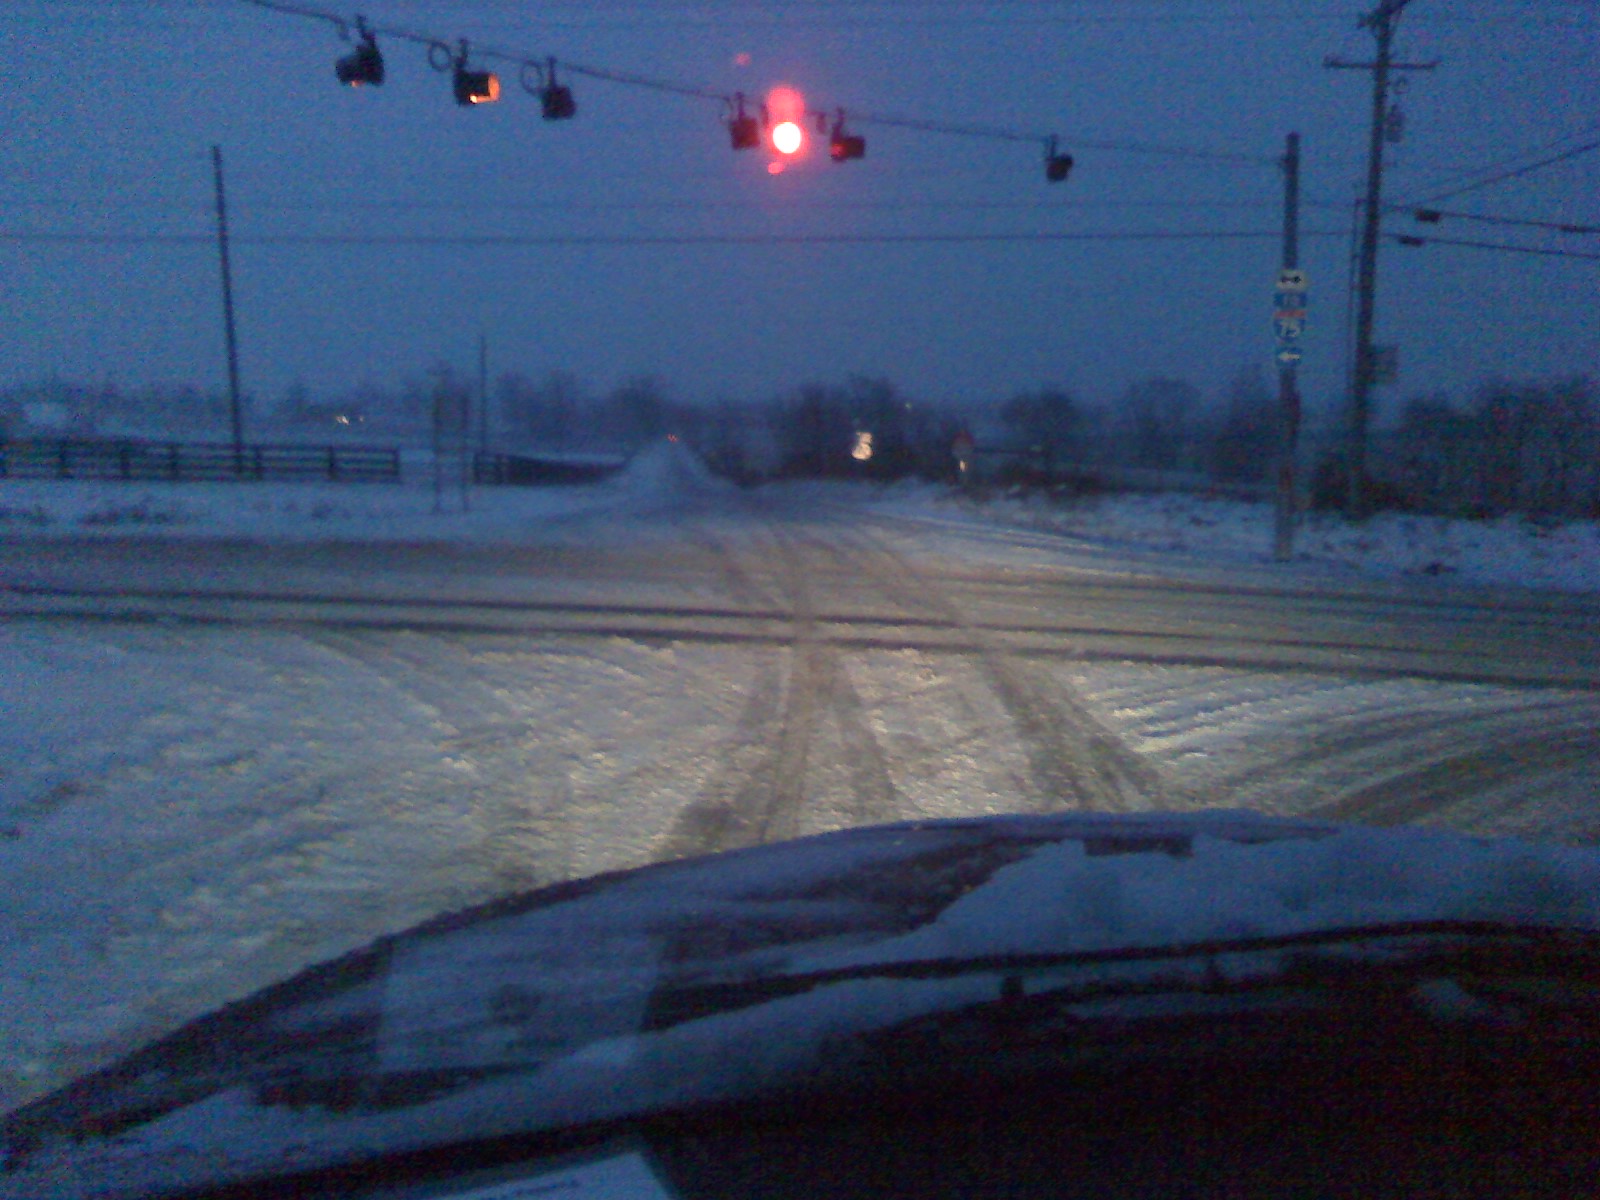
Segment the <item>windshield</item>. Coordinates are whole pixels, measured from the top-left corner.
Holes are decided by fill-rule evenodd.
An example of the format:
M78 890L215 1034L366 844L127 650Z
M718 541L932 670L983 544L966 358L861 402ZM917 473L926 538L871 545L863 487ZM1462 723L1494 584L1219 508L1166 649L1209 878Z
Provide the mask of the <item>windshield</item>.
M608 888L612 873L856 832L824 858L851 886L760 858L775 892L695 909L689 875L653 876L620 925L541 926L521 952L608 996L603 1020L577 1001L547 1010L549 1045L642 1029L664 1003L618 965L677 954L676 1001L699 1011L759 977L971 956L1081 952L1441 919L1592 929L1600 786L1600 328L1594 320L1600 15L1583 3L1098 2L517 5L494 0L376 0L360 15L318 3L12 0L0 18L14 118L0 160L0 802L0 1113L15 1113L313 966L436 952L405 931L559 886ZM1049 941L1019 903L949 943L960 900L1044 855L1099 855L1087 825L901 842L942 822L1083 816L1155 821L1134 842L1180 874L1082 872ZM1324 851L1317 896L1262 875L1252 817L1284 819L1307 846L1384 829L1517 842L1459 888L1450 873L1477 853L1414 840ZM484 1058L440 1015L454 998L424 994L404 1071ZM520 1028L529 999L504 979L478 997ZM869 897L867 850L917 865Z

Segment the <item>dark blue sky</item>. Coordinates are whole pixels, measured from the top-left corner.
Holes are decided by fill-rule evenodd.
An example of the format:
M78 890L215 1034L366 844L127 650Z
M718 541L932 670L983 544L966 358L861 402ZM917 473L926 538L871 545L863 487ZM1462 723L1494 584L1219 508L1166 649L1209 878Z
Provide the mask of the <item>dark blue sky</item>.
M369 21L728 92L792 84L817 106L1058 134L1079 162L1067 184L1045 183L1039 146L863 125L865 160L834 165L824 153L773 177L760 153L733 154L715 103L573 77L579 117L552 125L510 77L500 104L461 109L420 46L383 39L389 81L380 89L340 89L331 65L347 49L332 26L225 0L8 0L0 14L8 103L0 124L0 235L0 274L0 386L44 378L226 385L212 218L211 143L226 154L244 387L271 402L298 378L316 392L367 379L387 384L443 358L472 371L480 330L489 338L493 370L570 370L601 390L632 374L655 373L682 399L762 398L807 381L880 374L924 399L982 400L1049 383L1108 400L1135 378L1176 374L1214 391L1248 363L1270 364L1275 237L1280 222L1281 180L1275 167L1087 148L1088 143L1148 143L1273 160L1291 128L1305 137L1303 261L1313 281L1302 388L1314 406L1340 397L1351 203L1364 168L1369 76L1323 69L1323 57L1371 58L1361 0L1068 0L1048 2L525 3L520 0L367 0ZM1588 0L1414 0L1399 24L1399 57L1442 64L1410 80L1386 198L1404 202L1600 139L1600 7ZM1379 339L1401 345L1402 379L1379 403L1424 390L1464 391L1483 376L1600 373L1600 261L1386 245L1380 267ZM1444 209L1571 223L1600 223L1600 151L1444 201ZM628 238L1195 234L1185 239L658 244ZM1600 253L1600 239L1451 221L1425 234ZM493 246L274 243L280 235L492 235L527 239ZM195 235L194 242L58 242L32 234ZM539 238L619 239L561 246Z

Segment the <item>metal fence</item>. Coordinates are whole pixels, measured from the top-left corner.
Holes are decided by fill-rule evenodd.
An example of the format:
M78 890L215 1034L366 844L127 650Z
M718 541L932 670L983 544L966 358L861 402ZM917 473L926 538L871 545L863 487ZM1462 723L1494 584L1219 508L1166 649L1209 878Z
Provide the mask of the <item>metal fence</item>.
M137 440L58 439L0 441L0 478L36 478L178 482L256 480L326 480L340 482L399 482L402 476L399 449L360 446L248 445L237 448L227 443L156 442Z
M530 485L579 484L597 481L617 472L626 463L624 458L567 459L483 453L473 455L472 468L473 483L484 485Z

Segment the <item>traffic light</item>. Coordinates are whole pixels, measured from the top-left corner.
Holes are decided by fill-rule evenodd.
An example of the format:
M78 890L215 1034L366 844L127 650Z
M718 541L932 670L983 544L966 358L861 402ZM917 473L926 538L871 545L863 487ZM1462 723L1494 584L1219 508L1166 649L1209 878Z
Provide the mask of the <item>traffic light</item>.
M848 134L844 128L844 115L841 109L833 126L830 138L830 157L836 162L863 158L865 151L865 139L859 136Z
M575 100L570 88L559 84L556 78L556 64L553 56L548 62L544 85L540 91L542 113L545 120L560 120L572 118L576 112Z
M336 76L341 84L353 87L365 85L380 85L384 82L385 70L384 61L375 41L375 37L362 22L358 27L360 42L351 53L340 58L335 64Z
M1056 139L1053 135L1049 140L1045 161L1046 178L1051 183L1066 181L1074 165L1074 159L1070 154L1058 152Z
M804 97L796 90L786 86L777 86L768 92L763 110L767 118L769 144L773 152L780 156L771 170L782 170L781 161L795 158L805 149L806 134L802 124L806 117Z
M493 102L499 100L500 90L498 77L490 71L470 71L458 65L453 76L453 89L456 102L461 105L470 105Z
M471 70L467 69L468 49L467 42L462 39L458 53L453 58L453 93L457 103L464 106L494 102L500 98L500 80L494 73L484 70ZM447 52L447 47L440 45L436 49ZM446 64L436 62L440 67Z
M746 113L743 93L735 95L735 111L727 122L732 146L735 151L758 148L761 143L760 125L755 117Z

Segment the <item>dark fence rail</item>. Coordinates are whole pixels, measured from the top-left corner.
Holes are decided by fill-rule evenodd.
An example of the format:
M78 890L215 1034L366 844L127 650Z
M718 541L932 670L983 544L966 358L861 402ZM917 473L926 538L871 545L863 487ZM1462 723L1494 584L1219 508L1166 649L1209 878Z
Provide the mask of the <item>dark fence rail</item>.
M473 456L472 470L473 482L483 485L533 485L578 484L594 482L613 474L624 465L625 459L560 459L513 455L478 453Z
M1240 499L1266 498L1275 494L1275 485L1261 481L1229 479L1209 471L1134 467L1111 462L1053 458L1037 450L1009 448L976 448L971 456L972 483L1070 485L1083 490L1107 490L1155 493L1181 492Z
M0 478L36 478L178 482L256 480L327 480L339 482L399 482L402 476L399 449L357 446L245 445L236 450L231 444L105 440L52 439L46 440L0 441Z

